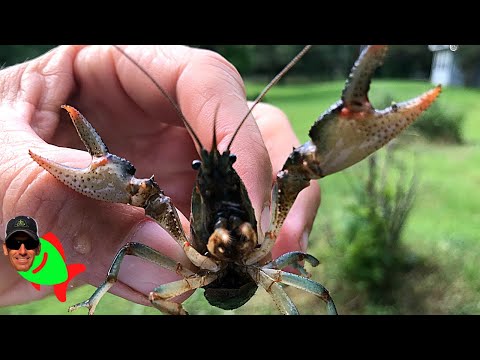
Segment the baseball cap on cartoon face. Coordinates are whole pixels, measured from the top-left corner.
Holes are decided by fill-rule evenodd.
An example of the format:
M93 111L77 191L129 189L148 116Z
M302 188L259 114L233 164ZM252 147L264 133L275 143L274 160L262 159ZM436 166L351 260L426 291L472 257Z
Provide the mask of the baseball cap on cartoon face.
M6 231L5 243L7 243L8 239L14 235L20 232L24 233L31 237L36 243L39 243L38 230L37 224L35 220L28 216L17 216L9 221L7 224Z

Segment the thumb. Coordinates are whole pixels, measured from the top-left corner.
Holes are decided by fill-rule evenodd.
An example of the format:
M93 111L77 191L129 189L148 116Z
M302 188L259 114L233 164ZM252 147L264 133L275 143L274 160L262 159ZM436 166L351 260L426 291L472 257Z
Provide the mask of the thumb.
M197 50L184 67L177 84L177 96L183 113L206 150L211 151L213 143L213 130L215 126L217 148L221 154L231 145L230 151L238 158L233 166L245 185L258 222L261 217L263 209L269 205L272 180L272 169L270 159L261 134L256 122L252 115L248 116L239 130L239 125L249 112L243 80L232 64L218 54L207 50Z

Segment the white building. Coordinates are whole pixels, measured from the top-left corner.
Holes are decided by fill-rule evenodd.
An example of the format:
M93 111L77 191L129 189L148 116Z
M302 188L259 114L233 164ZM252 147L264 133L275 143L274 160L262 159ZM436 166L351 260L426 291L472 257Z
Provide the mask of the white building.
M452 85L464 85L464 76L457 63L455 53L458 49L458 45L429 45L429 50L433 52L433 58L431 74L431 82L435 84L441 84L445 86Z

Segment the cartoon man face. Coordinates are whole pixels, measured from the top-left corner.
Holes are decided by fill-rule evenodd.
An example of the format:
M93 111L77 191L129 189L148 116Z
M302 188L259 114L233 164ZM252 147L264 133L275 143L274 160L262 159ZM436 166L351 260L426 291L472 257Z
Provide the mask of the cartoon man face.
M5 241L3 244L3 249L4 255L8 257L14 269L18 271L28 271L32 265L35 257L40 251L40 243L37 232L37 226L35 220L26 216L18 216L8 221Z
M4 254L9 257L10 262L14 268L18 271L28 271L32 265L34 260L35 256L39 254L40 248L40 243L33 240L28 234L19 233L14 236L10 238L9 243L14 244L7 246L7 242L4 242L3 247ZM9 248L8 246L12 246L14 248ZM31 248L32 246L36 246L32 249Z

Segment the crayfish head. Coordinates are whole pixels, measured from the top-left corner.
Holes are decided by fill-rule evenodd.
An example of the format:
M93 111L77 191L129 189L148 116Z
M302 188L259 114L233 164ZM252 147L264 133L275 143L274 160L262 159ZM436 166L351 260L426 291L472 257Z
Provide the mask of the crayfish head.
M237 261L244 258L256 248L258 243L257 235L251 224L247 222L244 222L232 230L229 230L224 227L217 227L209 238L207 245L208 251L215 257L221 260L228 261Z

